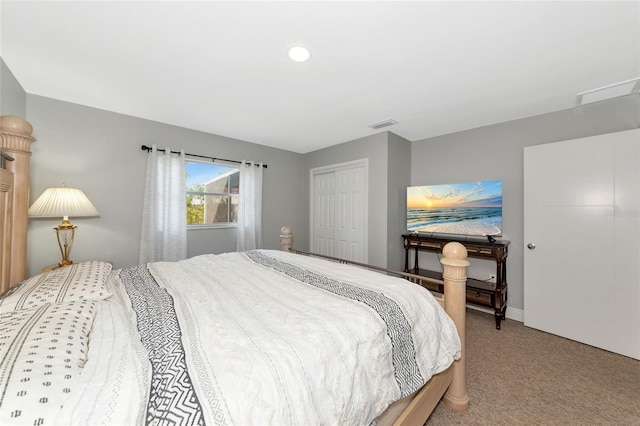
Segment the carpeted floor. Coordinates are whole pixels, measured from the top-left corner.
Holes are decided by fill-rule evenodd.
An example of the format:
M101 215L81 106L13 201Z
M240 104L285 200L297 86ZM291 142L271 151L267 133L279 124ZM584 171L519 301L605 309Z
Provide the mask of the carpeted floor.
M522 323L511 320L502 323L502 330L496 330L493 315L467 309L467 384L471 407L465 412L454 412L441 401L427 422L427 426L448 425L640 425L640 361L609 352L526 327Z

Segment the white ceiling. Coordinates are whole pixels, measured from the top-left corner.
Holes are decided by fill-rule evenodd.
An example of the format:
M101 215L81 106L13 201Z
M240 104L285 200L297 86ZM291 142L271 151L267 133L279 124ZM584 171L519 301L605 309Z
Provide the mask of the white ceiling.
M376 2L183 2L1 1L0 54L27 93L53 98L302 153L377 133L367 125L390 118L399 124L385 128L411 141L572 107L578 93L640 76L640 2L519 2L404 2L398 1ZM311 49L311 61L296 64L287 58L287 48L298 43Z

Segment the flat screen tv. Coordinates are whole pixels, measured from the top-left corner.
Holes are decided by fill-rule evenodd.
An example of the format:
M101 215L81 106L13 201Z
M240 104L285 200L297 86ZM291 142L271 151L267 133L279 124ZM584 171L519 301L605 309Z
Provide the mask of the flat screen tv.
M416 186L407 187L407 230L412 233L424 233L449 234L467 236L489 236L493 237L502 235L502 180Z

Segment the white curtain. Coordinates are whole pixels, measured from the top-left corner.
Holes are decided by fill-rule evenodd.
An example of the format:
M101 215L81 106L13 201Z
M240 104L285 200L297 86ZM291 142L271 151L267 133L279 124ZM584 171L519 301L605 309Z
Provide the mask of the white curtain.
M262 189L263 163L246 162L244 159L240 168L239 191L237 233L237 251L243 251L262 248L261 222L262 214Z
M185 155L183 150L180 154L172 154L170 149L166 147L165 152L159 152L155 144L148 155L145 189L139 257L139 264L157 261L175 261L185 259L187 255L187 234L185 172Z

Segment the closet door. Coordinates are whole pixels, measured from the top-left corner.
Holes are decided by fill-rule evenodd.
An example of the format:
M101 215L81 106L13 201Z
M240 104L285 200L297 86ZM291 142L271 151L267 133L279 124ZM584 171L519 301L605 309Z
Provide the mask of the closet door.
M335 212L336 230L336 245L337 257L366 263L364 244L365 229L364 224L364 216L366 209L363 203L365 198L364 189L364 167L357 167L352 169L337 171L335 181L336 208Z
M345 163L328 166L311 170L310 228L310 250L313 252L366 263L367 259L367 183L368 169L366 159L353 162Z
M313 229L312 252L331 256L335 256L335 191L335 172L328 172L315 175L313 196L314 204L314 219L312 223Z
M639 216L640 164L640 131L630 131L524 148L524 313L525 325L628 356L640 359L640 220Z

